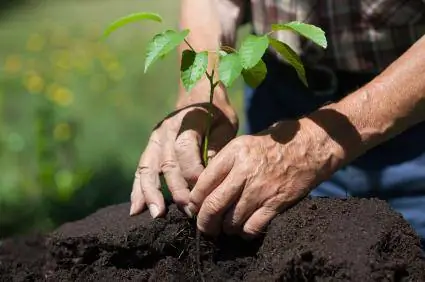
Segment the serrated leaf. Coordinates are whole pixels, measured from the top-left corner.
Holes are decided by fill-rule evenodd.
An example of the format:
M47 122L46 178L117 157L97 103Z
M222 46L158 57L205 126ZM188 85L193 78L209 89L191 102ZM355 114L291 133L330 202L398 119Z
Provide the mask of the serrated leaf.
M312 41L323 48L327 48L327 40L325 34L325 32L320 28L310 24L306 24L301 22L295 21L284 24L273 24L272 26L272 30L275 31L288 30L293 31L308 39Z
M237 78L241 73L243 69L242 65L241 64L239 55L237 53L233 53L225 56L221 58L219 68L219 76L220 80L226 87L230 87Z
M182 55L181 68L181 79L183 84L187 91L190 91L202 77L205 73L207 69L208 65L208 52L206 51L201 52L197 53L191 50L185 50Z
M257 64L261 59L265 52L269 44L267 36L262 36L248 35L243 41L240 48L239 52L241 63L244 69L248 69L252 68L257 65Z
M171 51L183 42L185 38L189 33L188 29L178 32L174 30L167 30L161 33L154 36L152 40L148 43L147 48L145 64L145 68L144 72L146 73L147 69L159 58L163 58Z
M257 88L263 81L265 78L267 74L267 69L266 65L262 59L260 59L260 60L254 67L249 69L245 69L242 71L242 75L244 80L249 86L253 88Z
M132 23L145 20L149 20L158 22L162 22L162 20L161 16L155 13L141 12L137 13L133 13L129 15L120 18L116 20L109 25L104 32L103 36L104 38L108 36L113 32L119 28L120 28L130 23Z
M300 80L308 87L308 83L307 82L305 69L301 60L297 53L288 45L287 44L275 39L271 37L269 37L269 41L271 46L293 67L294 67Z

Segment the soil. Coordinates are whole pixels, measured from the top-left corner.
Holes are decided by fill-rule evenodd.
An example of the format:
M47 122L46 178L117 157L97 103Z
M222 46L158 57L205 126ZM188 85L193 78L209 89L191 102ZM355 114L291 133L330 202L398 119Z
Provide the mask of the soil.
M172 204L165 218L152 220L147 212L135 217L128 217L129 203L104 208L82 220L65 224L50 234L8 239L0 247L0 281L201 281L203 277L207 281L402 281L425 281L425 260L422 253L418 236L400 215L392 211L385 202L375 199L357 199L341 200L321 198L307 199L274 219L262 238L252 241L245 241L239 238L223 236L215 239L200 237L202 278L197 270L196 235L194 224Z

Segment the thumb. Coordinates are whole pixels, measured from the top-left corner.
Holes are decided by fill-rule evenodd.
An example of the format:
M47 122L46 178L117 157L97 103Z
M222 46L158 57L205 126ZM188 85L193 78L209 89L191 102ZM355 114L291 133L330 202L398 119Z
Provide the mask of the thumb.
M232 127L225 123L220 123L222 124L219 124L211 130L207 151L207 155L209 160L215 157L220 150L225 146L234 138L236 134L234 129Z

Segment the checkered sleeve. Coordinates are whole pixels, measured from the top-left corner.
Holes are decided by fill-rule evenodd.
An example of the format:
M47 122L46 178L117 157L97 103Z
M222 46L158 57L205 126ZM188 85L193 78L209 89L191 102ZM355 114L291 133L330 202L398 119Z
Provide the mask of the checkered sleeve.
M221 44L234 47L236 40L237 28L246 21L246 15L245 10L247 6L247 1L241 0L210 0L214 1L220 22L221 26L222 32Z

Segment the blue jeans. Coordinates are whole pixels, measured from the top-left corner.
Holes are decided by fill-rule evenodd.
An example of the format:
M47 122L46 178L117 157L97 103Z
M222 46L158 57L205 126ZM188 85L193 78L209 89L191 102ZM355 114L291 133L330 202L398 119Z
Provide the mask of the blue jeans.
M420 236L425 248L425 123L421 123L382 145L373 149L337 172L328 180L312 191L311 196L344 197L348 196L369 198L376 197L385 200L408 221ZM282 69L281 65L269 60L265 60L268 67L268 74L266 79L260 87L254 90L247 87L245 93L246 133L251 134L265 129L276 121L287 119L297 118L318 108L324 103L337 99L366 83L366 81L359 81L357 85L352 85L347 88L341 87L328 97L319 97L301 84L292 69ZM344 85L352 83L354 79L349 76L347 81L340 81ZM312 82L314 78L308 81Z

